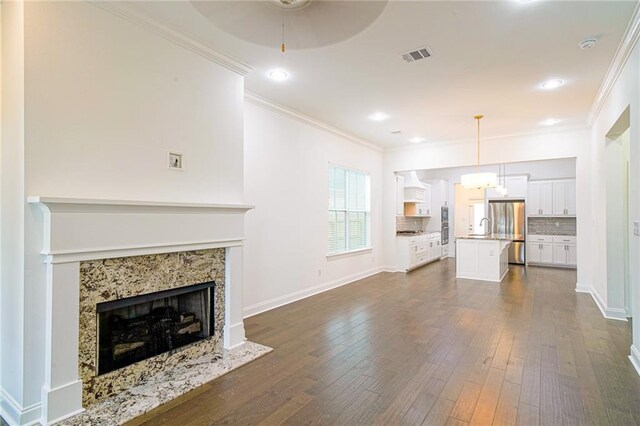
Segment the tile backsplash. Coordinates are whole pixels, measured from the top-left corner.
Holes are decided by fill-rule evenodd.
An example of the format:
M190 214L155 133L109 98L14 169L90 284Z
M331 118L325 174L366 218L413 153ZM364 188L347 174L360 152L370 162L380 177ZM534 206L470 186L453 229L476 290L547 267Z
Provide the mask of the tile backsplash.
M559 235L576 236L576 217L530 217L528 220L528 225L527 230L529 235Z
M423 218L415 218L400 216L396 216L396 231L419 231L424 229L423 222Z

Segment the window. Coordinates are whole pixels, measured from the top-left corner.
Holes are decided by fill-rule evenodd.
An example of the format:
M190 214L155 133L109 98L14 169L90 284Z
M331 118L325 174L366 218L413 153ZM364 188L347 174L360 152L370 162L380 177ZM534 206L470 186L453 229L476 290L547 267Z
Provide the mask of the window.
M328 187L329 191L328 204L329 223L328 246L328 254L333 255L363 249L370 248L370 178L368 174L343 168L335 165L329 165L328 174Z

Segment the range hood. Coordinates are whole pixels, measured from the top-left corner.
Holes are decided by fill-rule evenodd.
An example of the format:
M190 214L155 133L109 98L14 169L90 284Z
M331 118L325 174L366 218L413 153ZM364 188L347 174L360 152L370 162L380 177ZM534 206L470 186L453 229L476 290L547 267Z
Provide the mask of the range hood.
M426 187L424 183L423 183L418 179L416 171L411 171L405 178L405 182L404 184L405 188L418 188L425 189Z

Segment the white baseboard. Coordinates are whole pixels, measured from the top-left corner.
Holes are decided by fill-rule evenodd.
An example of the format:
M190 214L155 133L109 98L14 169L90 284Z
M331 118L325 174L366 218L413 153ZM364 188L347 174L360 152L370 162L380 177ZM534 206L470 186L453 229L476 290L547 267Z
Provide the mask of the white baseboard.
M82 404L82 380L76 380L64 385L51 389L46 386L42 387L42 404L41 423L47 425L54 424L84 411Z
M2 388L0 388L0 415L9 425L13 426L32 425L39 424L41 413L41 404L37 403L27 407L21 407L13 397Z
M244 325L243 321L230 326L225 325L223 332L224 340L223 344L225 349L232 349L241 345L246 342Z
M606 305L597 291L591 286L584 286L577 283L575 291L581 293L587 293L591 295L594 301L604 317L608 319L623 321L627 322L627 315L625 309L614 308L610 308Z
M636 345L631 345L629 358L637 373L640 375L640 351L634 346Z
M590 286L586 286L579 283L576 283L576 287L575 291L579 293L589 293L589 295L592 291L592 287Z
M243 311L244 319L276 308L323 292L339 287L376 274L387 270L383 267L377 267L371 269L315 286L285 295L262 302L249 306L245 307Z

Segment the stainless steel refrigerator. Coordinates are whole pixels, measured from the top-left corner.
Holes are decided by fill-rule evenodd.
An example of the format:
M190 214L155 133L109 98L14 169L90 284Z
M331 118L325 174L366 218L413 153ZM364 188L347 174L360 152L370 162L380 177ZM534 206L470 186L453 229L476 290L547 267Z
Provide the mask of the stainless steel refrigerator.
M492 233L496 234L513 236L512 244L509 248L509 263L520 264L525 264L525 204L524 200L491 200L489 203L489 218L491 219Z

